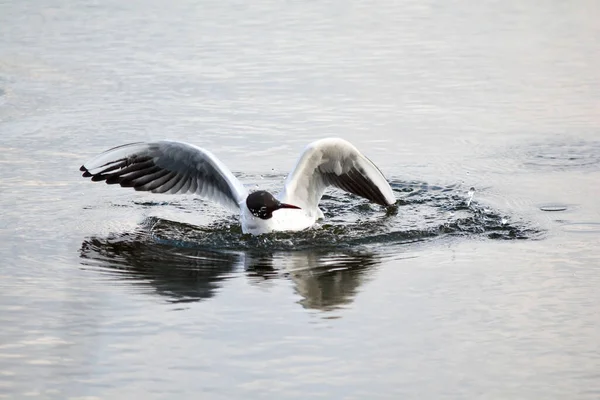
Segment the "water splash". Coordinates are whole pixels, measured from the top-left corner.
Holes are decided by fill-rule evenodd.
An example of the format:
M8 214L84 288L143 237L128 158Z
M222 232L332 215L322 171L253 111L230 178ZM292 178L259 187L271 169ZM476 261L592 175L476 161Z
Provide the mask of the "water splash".
M303 307L324 310L333 310L350 302L360 285L369 279L371 272L384 257L397 257L405 251L402 246L447 238L483 238L507 240L534 238L539 234L525 223L479 204L471 199L465 202L465 190L461 185L435 186L422 182L391 181L391 186L398 199L394 206L384 209L354 196L340 192L324 195L321 205L326 217L312 228L298 232L282 232L258 236L243 234L237 216L221 218L207 225L197 226L154 216L147 218L134 230L101 237L94 236L84 239L80 251L83 266L105 274L112 279L125 280L177 303L205 300L216 295L225 280L242 273L255 284L282 277L292 281ZM214 205L199 201L186 203L192 213L207 213L214 209ZM158 202L135 205L144 209L171 209L174 205Z
M534 237L539 233L519 220L515 221L472 200L475 188L470 188L466 203L461 185L434 186L421 182L392 181L390 185L399 198L394 206L384 209L349 194L338 192L332 195L325 195L321 203L325 218L312 228L299 232L280 232L258 236L243 234L237 217L222 219L207 226L200 227L159 218L148 218L142 227L160 243L189 247L231 250L295 250L345 248L383 244L401 244L429 240L445 236L466 236L473 235L495 239L525 239Z
M468 207L470 207L475 192L475 188L473 187L471 187L468 192L467 208Z

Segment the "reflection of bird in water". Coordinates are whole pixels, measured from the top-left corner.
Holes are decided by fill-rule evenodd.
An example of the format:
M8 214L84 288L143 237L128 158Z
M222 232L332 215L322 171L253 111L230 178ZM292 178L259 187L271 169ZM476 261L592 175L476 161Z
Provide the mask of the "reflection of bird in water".
M369 253L354 251L331 251L318 250L314 251L282 252L269 254L255 255L246 252L245 259L245 268L249 276L261 276L268 279L283 274L290 277L294 283L296 292L303 298L300 302L305 308L331 310L350 303L356 294L358 287L365 281L365 277L379 261L375 255Z
M160 243L146 232L139 231L134 233L109 236L105 238L92 237L83 241L80 252L83 264L111 274L115 278L154 288L156 294L167 297L169 301L176 302L197 301L210 298L215 295L226 280L236 276L235 272L245 273L252 281L290 277L294 283L296 292L304 298L299 302L306 308L329 310L351 302L366 274L379 260L371 254L352 251L328 251L324 250L291 252L219 251Z
M205 250L181 248L170 245L156 243L149 234L141 233L113 235L104 238L92 237L83 241L80 252L83 265L98 267L110 273L117 279L129 280L138 284L151 286L155 289L157 294L164 295L174 302L195 301L212 297L220 284L238 263L239 255L231 253L223 253Z
M306 147L286 181L284 188L277 197L266 191L261 190L249 194L242 184L216 156L204 149L185 143L173 141L162 141L151 143L133 143L110 149L82 165L83 176L91 179L143 191L178 194L193 193L205 199L211 200L239 213L242 229L246 233L257 235L274 231L300 231L311 226L324 215L318 206L326 188L332 186L365 198L382 206L392 206L396 201L392 189L380 170L351 144L343 139L329 138L313 142Z
M335 253L331 254L315 255L308 254L309 259L318 256L314 261L314 268L302 267L303 261L299 258L294 259L298 268L295 268L289 273L295 284L296 290L304 299L300 302L304 307L325 310L329 310L351 302L356 294L359 286L363 283L367 272L372 271L372 267L378 263L378 259L371 254L352 253Z

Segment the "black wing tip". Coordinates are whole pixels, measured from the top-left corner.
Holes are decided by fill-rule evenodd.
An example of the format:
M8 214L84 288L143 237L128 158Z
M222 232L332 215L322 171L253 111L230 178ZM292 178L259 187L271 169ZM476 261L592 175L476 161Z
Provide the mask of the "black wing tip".
M106 179L106 183L109 184L120 184L121 182L121 178L117 176L108 176Z
M394 207L397 203L397 198L390 202L382 189L378 187L372 182L366 178L362 171L353 167L346 173L338 175L334 173L327 173L323 174L326 183L366 199L373 203L386 208Z
M394 207L398 205L398 200L396 199L394 199L394 201L390 203L389 204L386 200L386 204L385 202L384 206L389 208L390 207Z
M92 177L92 175L84 165L83 165L78 169L83 172L82 175L82 177L87 178Z
M91 175L91 179L93 182L104 181L108 178L106 175L98 174L94 175Z
M97 182L98 181L103 181L105 180L109 177L106 175L100 174L102 173L94 174L90 173L88 169L84 166L83 165L80 167L80 171L83 171L82 176L82 177L87 178L91 178L91 181Z

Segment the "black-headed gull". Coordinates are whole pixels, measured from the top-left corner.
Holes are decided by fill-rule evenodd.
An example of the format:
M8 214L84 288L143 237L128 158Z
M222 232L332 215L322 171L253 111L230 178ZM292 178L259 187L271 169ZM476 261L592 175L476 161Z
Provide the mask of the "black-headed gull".
M250 193L221 161L208 151L187 143L175 141L142 142L128 144L110 149L81 166L84 177L91 177L92 181L105 181L109 184L118 184L123 187L131 187L139 191L176 194L193 193L202 198L214 201L239 213L243 232L257 235L274 231L299 231L312 226L323 214L318 205L325 189L330 185L362 197L383 206L393 205L396 200L390 185L377 167L351 144L341 138L327 138L313 142L305 148L292 172L287 177L283 191L276 197L269 192L260 190Z

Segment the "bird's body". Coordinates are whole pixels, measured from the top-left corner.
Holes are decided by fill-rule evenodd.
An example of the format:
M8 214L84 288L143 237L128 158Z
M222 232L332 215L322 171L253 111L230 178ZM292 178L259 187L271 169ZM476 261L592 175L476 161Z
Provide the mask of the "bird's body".
M174 194L193 193L239 212L243 232L256 235L277 231L298 231L311 227L323 214L318 205L325 189L330 185L368 199L383 206L389 206L395 204L395 197L387 181L377 167L351 144L343 139L329 138L316 141L308 145L287 179L284 187L277 197L265 191L249 193L227 167L208 151L186 143L174 141L163 141L148 143L133 143L110 149L91 160L80 168L84 177L90 177L94 181L105 181L109 184L118 184L124 187L132 187L136 190Z

